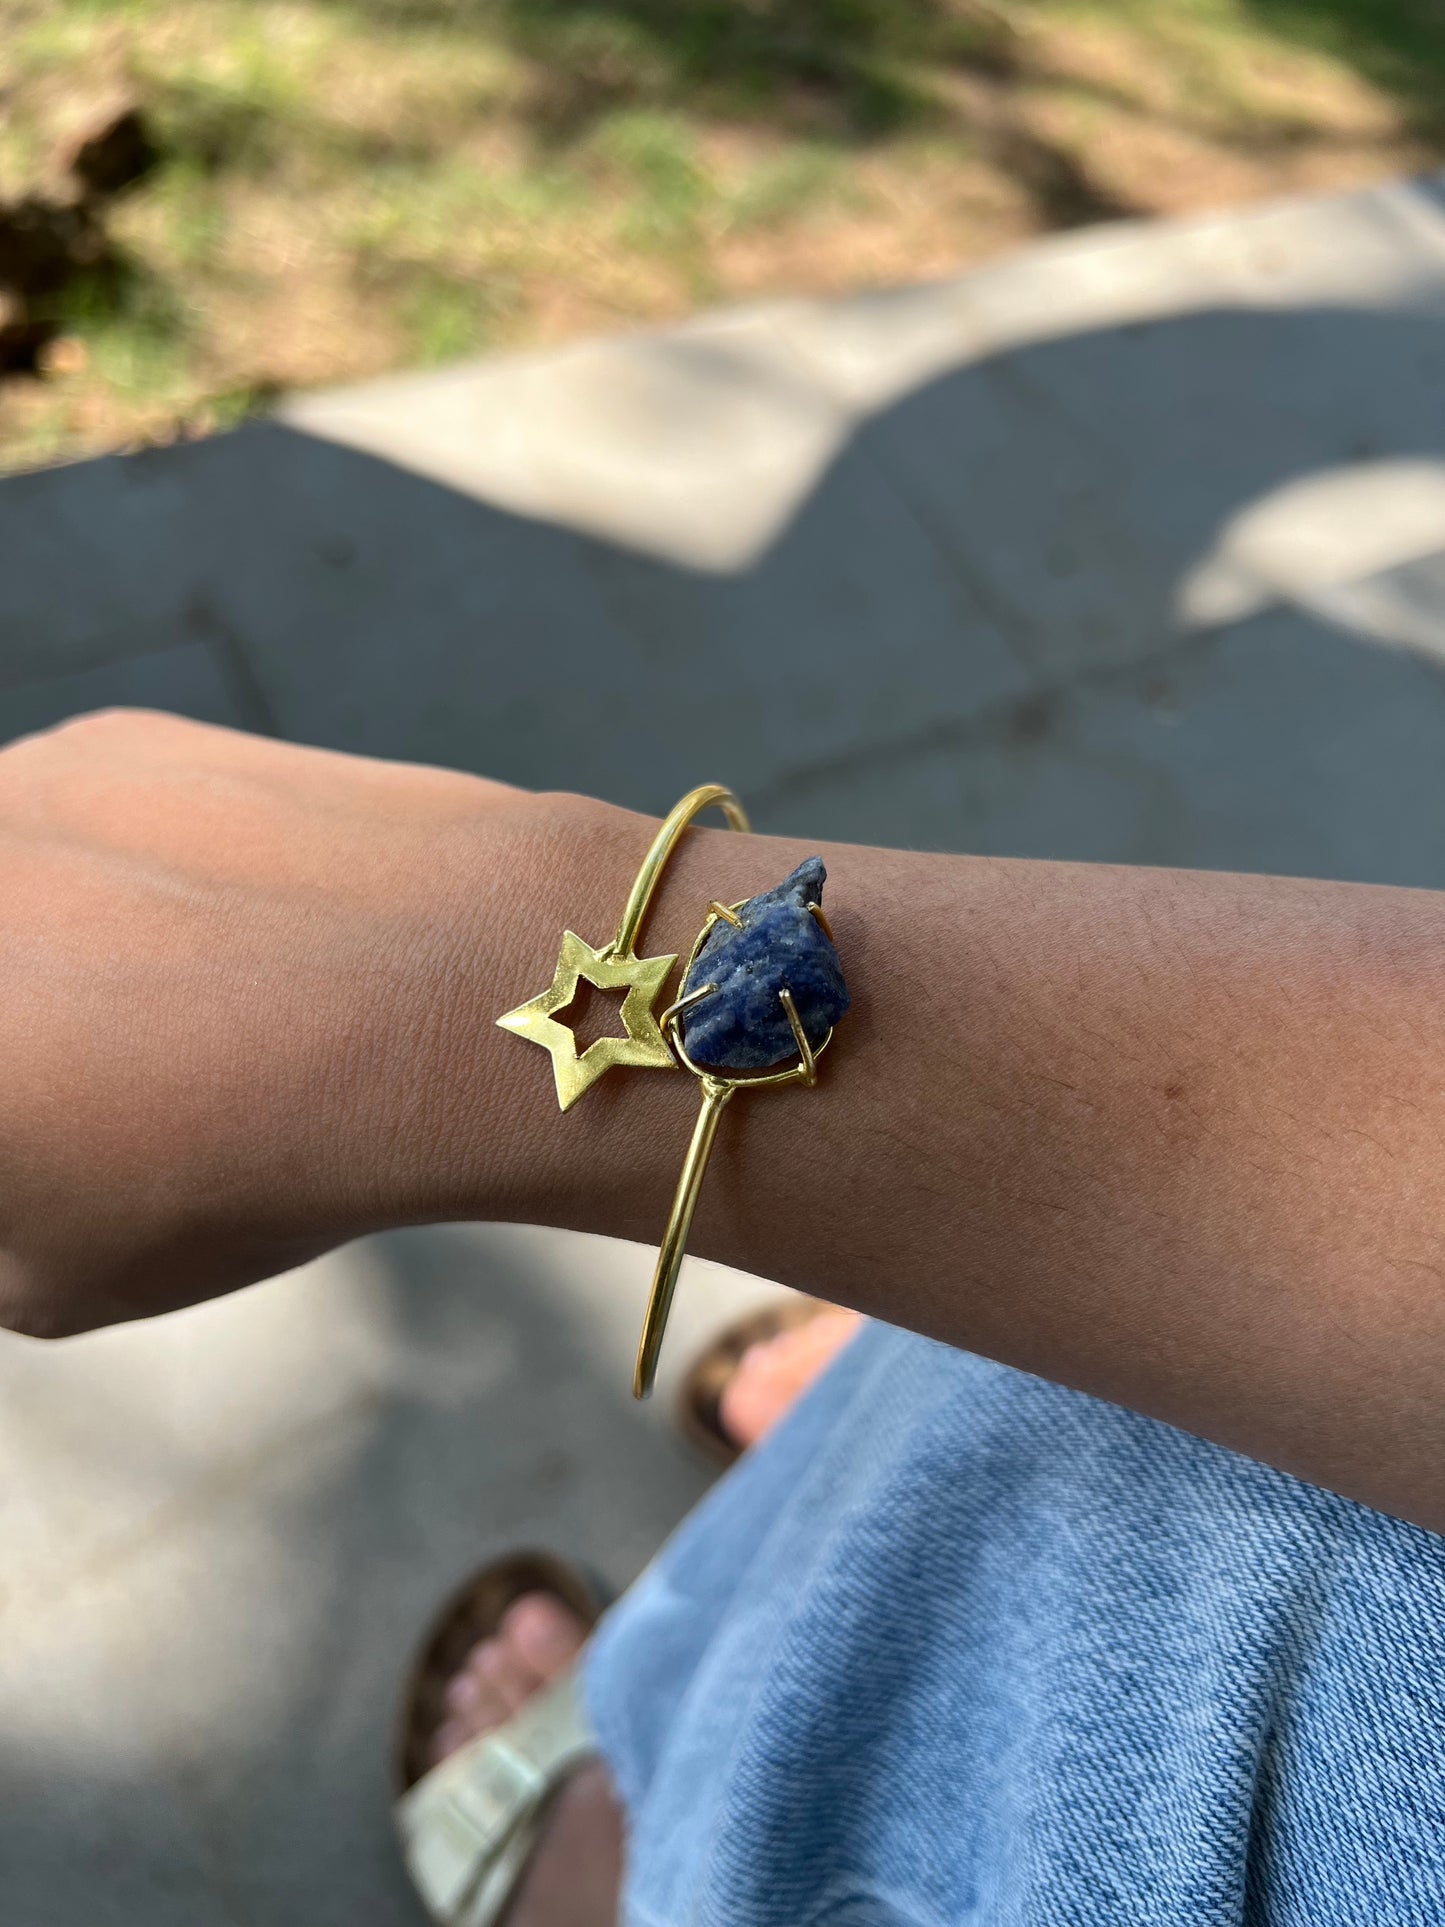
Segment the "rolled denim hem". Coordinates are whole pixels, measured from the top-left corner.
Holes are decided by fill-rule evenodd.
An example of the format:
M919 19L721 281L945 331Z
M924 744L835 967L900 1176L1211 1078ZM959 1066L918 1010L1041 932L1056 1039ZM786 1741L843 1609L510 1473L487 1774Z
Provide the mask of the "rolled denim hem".
M1304 1927L1436 1927L1445 1921L1445 1540L1128 1411L886 1327L872 1324L688 1520L595 1636L586 1679L590 1710L630 1820L626 1920L634 1927Z

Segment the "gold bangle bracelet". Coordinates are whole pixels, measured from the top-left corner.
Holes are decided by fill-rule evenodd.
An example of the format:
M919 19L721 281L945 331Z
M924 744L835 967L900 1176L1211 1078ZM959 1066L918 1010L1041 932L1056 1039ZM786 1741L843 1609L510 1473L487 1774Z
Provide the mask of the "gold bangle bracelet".
M774 891L726 905L714 900L684 968L681 995L657 1017L654 1008L677 954L637 957L637 937L663 870L687 827L703 809L718 806L734 830L749 830L747 815L730 789L704 784L683 797L662 823L642 861L613 940L597 949L570 930L564 931L553 981L548 989L495 1020L501 1027L541 1045L551 1056L559 1107L565 1112L612 1066L689 1070L700 1082L701 1106L683 1165L655 1268L634 1369L633 1394L639 1400L649 1395L693 1215L722 1112L737 1090L817 1082L817 1059L832 1038L832 1018L822 1019L823 1033L812 1043L790 985L779 982L769 1028L786 1040L746 1044L749 1055L765 1066L795 1047L799 1061L785 1069L744 1074L695 1062L685 1042L686 1014L719 992L719 982L688 983L719 923L723 945L747 952L740 980L751 994L754 975L766 961L767 926L792 912L826 949L823 1008L839 1012L848 1005L828 923L816 898L824 875L820 860L811 859ZM600 989L625 989L621 1015L625 1036L600 1038L579 1052L573 1031L557 1017L575 997L580 980ZM762 992L773 988L764 968ZM752 905L765 907L756 916L746 915Z

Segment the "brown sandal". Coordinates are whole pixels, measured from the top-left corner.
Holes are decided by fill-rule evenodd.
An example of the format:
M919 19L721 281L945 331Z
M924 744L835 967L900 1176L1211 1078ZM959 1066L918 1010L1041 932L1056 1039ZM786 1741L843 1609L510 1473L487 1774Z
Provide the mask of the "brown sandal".
M489 1564L458 1589L442 1608L418 1655L405 1690L393 1759L394 1814L408 1870L432 1918L446 1927L487 1927L502 1915L542 1829L551 1795L596 1747L580 1700L580 1656L500 1726L467 1742L438 1765L430 1765L430 1746L446 1715L445 1690L477 1643L495 1633L510 1605L528 1593L553 1594L591 1629L606 1603L602 1590L575 1567L547 1552L527 1550Z

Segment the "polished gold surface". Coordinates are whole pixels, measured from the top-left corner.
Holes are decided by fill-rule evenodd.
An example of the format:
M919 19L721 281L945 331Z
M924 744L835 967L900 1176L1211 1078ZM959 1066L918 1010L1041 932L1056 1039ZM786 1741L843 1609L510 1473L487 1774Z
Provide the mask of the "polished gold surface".
M836 940L830 924L820 905L814 902L810 902L807 907L830 941L836 945Z
M665 1009L658 1022L677 1060L700 1080L729 1083L733 1088L747 1090L797 1083L812 1084L816 1082L816 1059L830 1043L833 1033L831 1027L816 1047L810 1047L808 1057L785 1069L729 1078L696 1064L687 1053L676 1020L679 1014L717 987L708 983L687 993ZM684 984L717 917L710 911L683 970ZM790 992L780 992L796 1039L800 1032ZM745 898L728 907L735 912L749 900Z
M654 1008L677 955L638 958L635 944L664 867L685 830L702 809L719 806L732 829L748 831L748 817L732 792L719 785L703 785L683 797L660 826L638 872L613 939L598 949L570 930L564 933L551 987L495 1020L499 1026L541 1046L550 1052L559 1107L566 1112L606 1070L619 1066L689 1070L698 1079L702 1099L656 1264L634 1371L633 1395L641 1400L650 1394L687 1239L723 1109L738 1091L817 1081L816 1059L832 1038L831 1028L816 1048L810 1045L787 987L779 991L799 1054L798 1062L784 1070L733 1078L701 1068L688 1056L677 1020L683 1011L717 990L710 982L683 994L658 1017ZM574 1031L558 1017L572 1002L582 980L601 990L625 989L621 1015L625 1035L600 1038L579 1052ZM745 898L730 906L714 900L682 974L684 983L710 931L720 918L738 927ZM831 940L832 933L819 905L807 905Z
M706 983L686 993L672 1004L663 1012L659 1022L665 1035L669 1035L669 1026L672 1019L703 998L714 993L717 988L716 984ZM693 1068L688 1059L688 1067Z
M655 1269L634 1369L633 1394L638 1400L648 1397L653 1387L661 1346L691 1225L723 1108L737 1092L800 1083L812 1087L817 1081L816 1059L832 1039L831 1027L816 1048L810 1045L799 1019L790 990L785 987L779 992L799 1051L799 1062L783 1070L731 1078L696 1065L687 1053L677 1021L680 1014L716 989L707 983L682 996L665 1010L659 1024L679 1062L699 1079L701 1106L678 1182ZM747 899L728 907L714 902L682 973L684 984L711 929L720 916L737 923L736 912Z
M816 1055L807 1037L797 1012L794 1000L790 989L784 986L779 993L800 1058L799 1068L802 1074L802 1081L811 1087L817 1082Z
M722 810L731 829L746 832L751 828L743 807L730 790L720 785L702 785L685 795L663 821L644 859L632 888L616 935L608 949L620 953L631 952L651 898L665 866L683 832L703 809L714 806Z
M677 954L640 959L634 952L641 925L666 863L686 828L704 808L719 806L732 829L748 830L747 814L731 791L720 785L702 785L681 799L658 829L634 881L616 935L599 950L571 931L564 933L552 986L495 1020L499 1026L542 1046L551 1054L559 1106L564 1112L613 1066L674 1070L677 1066L653 1009ZM579 1053L573 1031L557 1017L574 998L580 978L600 989L626 988L621 1014L625 1036L600 1038Z
M644 1399L650 1394L655 1378L658 1359L691 1224L722 1111L738 1087L729 1081L705 1076L701 1079L702 1103L684 1161L656 1265L635 1364L633 1390L635 1399Z
M676 1068L654 1012L655 1001L677 959L675 953L654 958L615 957L594 948L573 932L565 931L552 985L533 999L495 1020L499 1026L541 1045L551 1053L559 1107L566 1112L606 1070L618 1066ZM627 1035L599 1038L579 1053L574 1032L555 1015L572 1001L581 978L599 989L627 988L620 1015Z

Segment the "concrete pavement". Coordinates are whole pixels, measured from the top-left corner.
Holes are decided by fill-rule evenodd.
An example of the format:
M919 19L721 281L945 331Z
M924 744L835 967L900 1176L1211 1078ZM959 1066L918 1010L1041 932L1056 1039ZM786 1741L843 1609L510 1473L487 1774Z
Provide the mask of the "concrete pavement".
M707 317L685 328L295 400L278 420L211 441L0 482L0 735L110 702L142 702L313 742L579 788L657 811L704 777L733 782L763 828L941 848L1239 867L1445 886L1445 193L1429 181L1173 225L1092 229L939 285ZM53 1349L0 1344L0 1895L25 1927L412 1921L386 1837L384 1745L395 1677L427 1605L488 1546L539 1538L581 1553L624 1582L707 1483L653 1408L632 1411L624 1382L648 1261L640 1250L505 1228L454 1228L379 1239L227 1303ZM700 1266L684 1289L671 1358L758 1287Z

